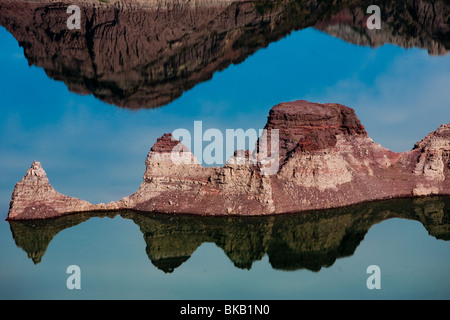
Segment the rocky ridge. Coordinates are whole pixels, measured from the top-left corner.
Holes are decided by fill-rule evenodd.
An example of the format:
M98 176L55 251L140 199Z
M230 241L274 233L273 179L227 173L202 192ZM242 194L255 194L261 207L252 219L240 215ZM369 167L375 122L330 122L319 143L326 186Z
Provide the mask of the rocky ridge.
M151 149L147 157L144 178L138 191L118 201L105 204L95 204L62 195L52 188L39 162L34 162L22 180L15 187L11 201L8 220L49 218L76 212L125 209L147 212L179 213L205 215L263 215L340 207L375 200L406 197L450 194L450 124L443 125L414 146L413 150L402 153L395 153L373 142L352 109L339 104L319 104L301 100L277 104L269 113L266 130L279 130L278 170L273 174L265 174L262 162L238 161L229 161L222 167L203 167L189 150L169 134L164 134ZM189 161L185 162L174 162L173 153L174 147L178 156ZM262 151L257 149L257 155Z
M369 1L334 1L331 6L329 1L305 0L216 1L204 0L83 1L77 0L68 2L11 0L0 0L0 23L16 38L30 64L43 68L50 78L64 82L70 91L81 94L92 94L101 100L114 105L133 109L158 107L168 104L199 83L211 79L214 73L227 67L233 63L239 63L258 50L284 37L293 31L311 27L321 30L352 43L375 47L390 43L407 48L415 47L427 49L430 54L447 54L450 48L450 7L446 1L405 0L399 1L381 1L377 4L383 9L382 30L368 30L365 25L366 8L373 3ZM81 11L81 30L69 30L66 23L69 16L66 11L69 4L79 4Z
M367 30L366 25L367 14L365 9L372 4L368 1L364 3L355 3L341 8L325 18L319 20L314 27L350 43L373 47L378 47L388 43L395 44L404 48L427 48L429 55L446 55L449 50L449 36L450 28L449 21L450 9L446 1L421 1L408 0L404 1L380 1L376 4L381 8L382 27L378 30Z

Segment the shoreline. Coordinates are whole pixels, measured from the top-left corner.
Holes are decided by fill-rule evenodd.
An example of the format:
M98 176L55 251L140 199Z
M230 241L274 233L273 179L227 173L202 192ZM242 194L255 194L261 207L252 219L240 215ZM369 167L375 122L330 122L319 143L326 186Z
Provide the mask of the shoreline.
M146 168L140 188L136 192L117 201L97 204L64 195L53 189L41 164L36 160L21 181L17 183L11 198L8 220L44 219L79 212L129 209L141 212L157 212L171 214L188 214L202 216L262 216L345 207L354 204L399 198L450 195L450 124L443 125L416 144L411 151L395 153L373 142L358 119L353 109L337 104L319 104L300 100L278 104L271 109L265 129L269 132L276 129L279 149L275 153L271 142L270 166L279 165L274 171L267 170L267 145L252 155L247 151L239 150L221 167L203 167L189 149L170 134L165 134L156 141L145 159ZM174 162L173 154L187 162ZM258 162L251 162L249 157L254 155Z

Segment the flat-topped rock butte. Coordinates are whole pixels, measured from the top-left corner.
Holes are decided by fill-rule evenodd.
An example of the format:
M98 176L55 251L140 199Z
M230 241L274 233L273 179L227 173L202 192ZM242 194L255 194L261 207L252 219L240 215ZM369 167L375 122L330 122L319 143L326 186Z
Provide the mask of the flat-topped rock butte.
M384 199L436 195L450 195L450 124L445 124L414 145L411 151L400 153L393 152L375 143L368 135L353 109L339 104L320 104L301 101L279 103L271 109L265 130L279 129L279 171L272 175L264 175L260 163L253 164L248 161L227 162L223 167L203 167L187 148L183 148L184 156L193 159L192 164L177 164L172 161L171 150L180 142L172 138L172 134L164 134L151 149L146 160L146 168L141 186L137 192L118 201L105 204L94 204L58 193L51 185L41 164L35 161L21 181L16 184L11 200L8 220L42 219L89 211L129 209L142 212L177 213L203 215L267 215L341 207L359 203ZM244 153L236 152L234 157L238 157Z

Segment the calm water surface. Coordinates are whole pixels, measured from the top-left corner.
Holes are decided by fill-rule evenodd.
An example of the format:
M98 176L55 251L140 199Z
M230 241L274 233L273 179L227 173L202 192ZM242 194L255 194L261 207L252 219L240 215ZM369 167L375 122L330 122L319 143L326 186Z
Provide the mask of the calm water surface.
M5 299L93 299L97 298L192 299L446 299L450 298L450 208L449 198L393 201L319 213L248 219L208 219L123 212L102 215L88 214L37 223L9 223L5 221L12 191L34 159L41 161L54 188L60 192L96 203L117 200L137 190L142 178L146 154L159 136L179 128L192 129L194 120L202 120L204 128L233 129L263 128L270 108L279 102L302 99L318 102L337 102L353 108L374 141L395 151L411 150L414 143L450 119L450 55L432 56L424 49L406 49L389 44L376 48L354 45L311 28L295 32L252 55L243 62L216 73L211 80L199 84L168 105L157 109L128 110L104 103L91 95L79 95L69 92L64 83L50 79L41 68L30 66L16 40L0 26L0 85L1 90L0 129L0 298ZM73 264L80 266L82 273L82 290L66 289L66 267ZM381 290L368 290L366 268L374 264L381 267Z
M330 299L444 299L449 297L449 281L450 197L421 200L396 200L322 212L255 218L206 218L125 212L104 214L81 214L44 221L1 223L2 247L1 298L51 299ZM65 269L74 263L81 268L81 290L67 290ZM377 264L381 270L381 290L369 290L366 285L368 265Z

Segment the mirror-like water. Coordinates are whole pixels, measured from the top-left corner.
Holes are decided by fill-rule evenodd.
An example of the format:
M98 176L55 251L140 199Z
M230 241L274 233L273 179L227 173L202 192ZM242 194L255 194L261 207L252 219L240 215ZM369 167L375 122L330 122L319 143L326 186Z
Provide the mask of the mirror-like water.
M29 11L0 0L0 40L2 47L0 54L0 218L6 219L12 190L34 160L41 161L53 186L60 192L96 203L116 200L137 190L142 179L145 157L157 138L178 128L192 129L195 120L202 120L204 128L262 129L271 107L279 102L303 99L315 102L336 102L352 107L374 141L394 151L409 151L417 141L450 119L450 58L445 27L448 10L442 2L434 25L421 8L427 4L419 0L416 10L420 23L406 20L401 4L386 8L386 27L375 35L369 33L362 23L365 2L351 8L303 7L258 7L235 4L232 9L208 9L186 17L182 10L166 16L166 23L139 33L155 16L137 11L85 11L89 24L79 34L70 36L58 29L66 16L41 14L43 9ZM410 298L449 299L450 278L447 271L450 260L449 200L445 198L388 201L323 212L253 218L201 218L120 212L104 214L81 214L49 221L0 223L0 295L1 299L120 298L181 299L287 299L357 298L370 299ZM68 290L66 268L74 263L82 269L82 290ZM374 264L381 267L382 290L368 290L366 267ZM122 39L130 39L129 50L113 43ZM64 13L63 8L55 4L53 13Z
M404 298L439 299L447 297L449 276L445 269L450 259L448 253L450 234L450 198L441 198L392 200L340 209L265 217L216 217L212 218L188 216L127 212L93 213L80 214L42 221L12 222L2 224L2 282L10 288L2 292L2 298L117 298L222 299L277 299ZM82 288L76 293L65 288L66 267L73 264L78 265L82 271ZM367 267L376 264L382 271L382 287L378 292L367 289Z

